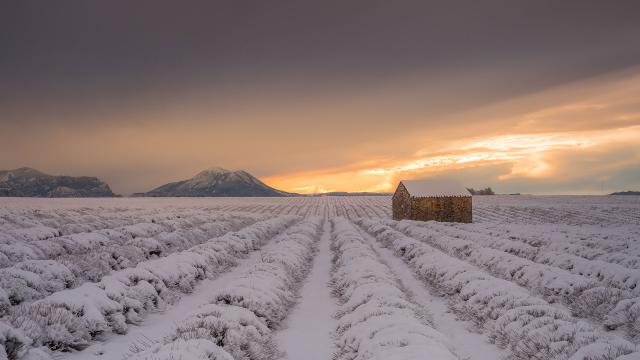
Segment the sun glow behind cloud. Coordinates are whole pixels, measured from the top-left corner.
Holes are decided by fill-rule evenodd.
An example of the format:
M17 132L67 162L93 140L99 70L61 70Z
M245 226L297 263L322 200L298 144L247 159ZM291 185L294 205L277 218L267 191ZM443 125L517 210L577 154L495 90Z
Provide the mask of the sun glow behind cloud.
M491 163L527 160L533 160L541 154L550 150L565 149L576 149L595 145L600 142L585 135L573 134L519 134L500 136L474 141L464 144L455 144L445 151L451 152L447 155L429 156L396 166L366 170L365 173L372 174L393 174L417 172L433 168L443 168L461 166L473 166ZM540 171L533 171L540 166L531 168L531 175L536 175Z
M494 116L498 118L494 123L502 131L476 136L450 137L428 148L415 151L413 156L387 158L335 168L286 175L265 179L271 185L304 193L332 191L393 191L398 180L454 174L474 174L485 168L494 167L493 174L480 179L466 177L461 179L467 185L484 181L480 186L491 186L500 188L500 184L516 183L576 181L601 183L613 178L616 172L640 167L640 76L635 75L610 81L579 84L572 88L540 95L531 101L536 106L505 104L502 109L468 114L462 123ZM424 138L424 143L434 143L434 129L427 129L415 135Z
M270 184L291 189L303 193L320 193L339 190L348 191L392 191L397 181L403 178L411 178L429 176L452 170L484 166L492 164L510 164L510 172L498 176L498 180L506 180L518 177L535 178L542 178L556 175L558 170L545 156L554 151L578 152L583 150L600 146L606 146L616 142L640 139L640 125L626 128L603 131L592 131L550 134L521 134L497 136L484 139L471 139L453 144L441 154L426 155L412 160L402 161L385 166L369 168L365 167L349 170L329 169L324 172L302 173L284 177L278 177L267 179ZM316 185L295 186L296 183Z

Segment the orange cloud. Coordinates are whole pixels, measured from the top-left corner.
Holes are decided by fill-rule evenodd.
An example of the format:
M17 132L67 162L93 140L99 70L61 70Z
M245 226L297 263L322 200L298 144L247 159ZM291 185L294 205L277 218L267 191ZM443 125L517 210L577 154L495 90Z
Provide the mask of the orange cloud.
M433 175L451 170L505 163L510 164L510 172L497 176L501 181L519 177L536 178L543 178L557 175L558 171L544 155L559 150L575 152L585 149L628 141L640 141L640 126L629 127L604 131L592 131L545 134L522 134L498 136L482 139L472 139L452 144L448 155L433 155L399 162L390 166L381 167L363 166L355 166L339 169L332 169L267 178L266 182L273 186L303 193L319 193L333 191L391 191L399 179Z
M491 186L499 187L500 183L519 181L526 183L532 181L549 182L591 177L601 169L598 179L613 178L612 171L629 173L630 169L640 167L640 161L629 151L620 153L620 147L640 150L640 69L636 68L627 72L577 83L468 112L445 117L429 128L415 128L413 133L404 135L404 144L391 131L388 142L376 145L390 147L387 158L361 163L353 163L344 167L290 174L266 179L271 185L299 192L350 191L392 191L399 179L435 176L468 169L494 167ZM571 167L569 175L566 159L572 159L582 164L591 164L591 169ZM429 147L409 152L406 147L428 142ZM605 164L612 161L625 166L613 170ZM476 179L461 179L469 182Z

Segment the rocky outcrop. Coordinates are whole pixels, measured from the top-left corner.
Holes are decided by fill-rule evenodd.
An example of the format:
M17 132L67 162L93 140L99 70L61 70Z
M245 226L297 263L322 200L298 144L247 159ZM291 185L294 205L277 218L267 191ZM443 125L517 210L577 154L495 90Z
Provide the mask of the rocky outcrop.
M0 170L0 196L9 197L111 197L115 195L107 184L95 177L91 177L53 176L28 167L11 170Z

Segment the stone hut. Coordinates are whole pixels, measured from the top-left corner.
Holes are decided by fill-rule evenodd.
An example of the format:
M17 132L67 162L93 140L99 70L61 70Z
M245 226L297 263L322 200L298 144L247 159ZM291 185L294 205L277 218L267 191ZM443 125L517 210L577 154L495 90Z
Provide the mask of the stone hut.
M392 202L393 220L400 220L405 219L426 221L430 220L446 222L453 222L472 223L472 197L468 190L455 181L451 180L420 179L422 180L401 180L392 198Z

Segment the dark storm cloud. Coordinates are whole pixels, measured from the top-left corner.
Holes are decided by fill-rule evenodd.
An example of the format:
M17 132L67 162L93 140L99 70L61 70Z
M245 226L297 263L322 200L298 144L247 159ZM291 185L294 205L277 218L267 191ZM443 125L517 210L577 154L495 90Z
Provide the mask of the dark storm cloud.
M337 91L369 84L382 87L388 79L416 74L451 74L485 66L495 66L513 70L506 75L511 80L498 88L489 84L490 90L459 102L458 106L497 99L505 93L520 93L637 64L640 58L640 3L636 1L338 1L277 1L13 1L4 3L0 12L0 86L1 106L6 109L18 104L33 106L51 103L82 107L96 103L108 106L174 96L202 89L223 89L227 86L241 84L264 91L291 82L295 93L317 86Z

